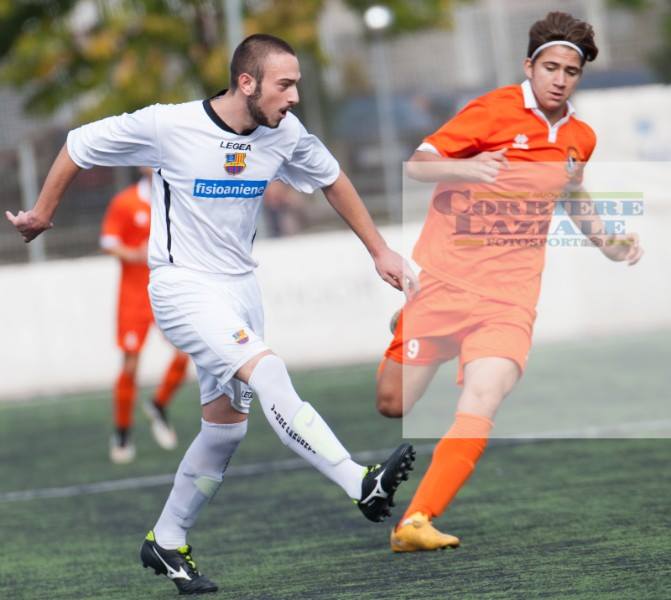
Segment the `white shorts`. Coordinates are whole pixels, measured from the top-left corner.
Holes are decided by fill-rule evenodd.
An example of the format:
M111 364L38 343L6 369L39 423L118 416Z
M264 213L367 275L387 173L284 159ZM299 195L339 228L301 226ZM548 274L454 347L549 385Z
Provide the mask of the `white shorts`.
M260 289L253 273L235 276L203 273L172 266L162 266L151 270L149 292L156 323L174 346L190 355L196 366L200 389L201 404L207 404L223 394L231 398L234 409L248 414L252 396L249 386L232 377L250 359L268 349L263 340L264 318Z

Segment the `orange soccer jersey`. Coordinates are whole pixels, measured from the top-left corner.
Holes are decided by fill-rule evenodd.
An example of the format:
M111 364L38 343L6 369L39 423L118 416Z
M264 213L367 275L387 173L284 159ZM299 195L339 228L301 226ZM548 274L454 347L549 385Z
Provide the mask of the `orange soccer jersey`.
M148 243L150 228L150 192L148 183L143 180L125 189L113 198L108 207L103 221L101 235L101 247L108 248L121 245L133 248L139 248ZM149 279L149 269L146 264L121 261L122 268L118 299L118 341L120 346L127 351L137 351L141 347L149 327L153 321L153 316L147 290Z
M556 200L567 185L580 182L582 164L591 156L596 141L595 134L589 126L575 117L573 108L569 103L566 116L552 126L538 107L528 80L521 85L503 87L477 98L423 142L419 149L451 158L470 158L482 152L504 149L511 168L500 172L495 184L450 182L436 186L427 218L412 256L422 268L438 279L480 295L534 309L538 298L545 253L545 243Z

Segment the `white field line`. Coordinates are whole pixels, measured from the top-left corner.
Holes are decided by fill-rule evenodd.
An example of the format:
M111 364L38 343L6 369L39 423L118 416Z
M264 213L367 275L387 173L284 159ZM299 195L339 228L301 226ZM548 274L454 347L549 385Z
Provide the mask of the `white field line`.
M78 497L78 496L170 485L174 477L174 473L112 480L68 486L7 492L0 493L0 503L19 502L40 499ZM635 436L626 434L665 431L665 435L658 435L654 437L667 438L671 437L671 420L658 420L629 423L604 427L590 427L582 430L546 432L509 438L493 438L490 442L490 446L498 446L524 444L561 439L586 439L615 438L630 439ZM263 475L312 468L307 462L299 458L271 461L228 467L225 478ZM354 454L353 459L364 464L368 464L383 460L391 453L393 449L383 449L365 451ZM416 452L421 455L431 454L436 443L415 445Z
M60 487L38 489L0 493L0 503L24 501L36 499L73 497L85 495L134 489L141 489L172 484L174 473L170 474L145 476ZM304 459L295 458L278 461L271 461L238 466L231 466L226 471L224 478L265 475L282 472L312 468ZM387 450L369 451L358 453L352 458L362 462L371 462L383 459L391 453L392 449ZM421 454L431 452L433 445L423 445L415 449Z

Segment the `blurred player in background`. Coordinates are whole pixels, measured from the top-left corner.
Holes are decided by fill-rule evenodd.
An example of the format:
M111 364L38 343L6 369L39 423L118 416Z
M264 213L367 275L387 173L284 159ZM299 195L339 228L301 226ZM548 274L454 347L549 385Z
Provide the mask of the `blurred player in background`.
M282 237L296 234L306 226L306 205L304 197L294 189L276 179L267 186L264 196L263 216L266 224L268 237Z
M269 182L278 179L306 194L320 187L329 202L364 244L381 279L410 296L416 282L404 260L387 246L355 189L330 152L290 111L299 102L300 67L294 50L284 41L269 35L255 34L245 39L234 52L231 64L230 88L209 99L174 105L153 105L132 113L91 123L69 132L67 143L53 163L34 209L7 216L27 242L48 228L64 191L80 170L97 165L148 165L153 168L152 221L149 249L151 303L157 323L174 345L188 352L197 366L202 406L201 430L187 450L175 476L173 487L155 527L147 534L140 553L142 564L171 579L182 594L211 593L219 587L198 571L186 539L199 514L220 488L230 460L247 431L247 419L254 392L268 422L282 442L341 488L369 520L380 521L389 515L396 489L411 469L415 451L403 442L384 463L366 467L356 462L315 409L297 395L284 362L264 343L264 317L259 288L253 273L256 263L251 254L263 194Z
M435 530L430 520L442 514L473 471L486 446L497 408L523 374L529 352L544 260L547 233L556 198L564 191L577 192L580 202L563 202L571 219L609 259L636 264L642 253L636 234L609 236L588 195L582 189L582 166L590 158L597 139L590 126L577 119L569 99L580 80L584 64L598 56L592 26L564 13L551 13L532 26L524 69L527 79L523 84L503 87L474 100L418 147L406 169L409 176L422 182L438 182L424 227L412 256L422 268L420 293L404 307L395 327L395 335L378 372L378 410L388 417L401 417L423 395L441 363L459 356L458 383L463 386L452 426L435 447L432 460L403 518L391 534L391 549L397 552L432 550L460 544L458 538ZM530 235L508 235L519 230Z
M129 463L135 458L135 447L130 438L134 405L137 390L136 379L139 357L149 329L154 320L147 289L149 282L149 269L147 265L147 245L150 233L151 203L151 168L141 167L141 180L122 191L111 200L103 221L100 242L101 248L107 253L118 258L121 264L117 314L117 343L123 354L122 368L114 388L114 411L115 431L110 443L110 460L118 464ZM152 400L144 400L142 409L150 420L152 433L158 445L167 450L175 449L178 437L167 419L166 409L175 392L184 379L188 364L188 355L176 350L174 356Z

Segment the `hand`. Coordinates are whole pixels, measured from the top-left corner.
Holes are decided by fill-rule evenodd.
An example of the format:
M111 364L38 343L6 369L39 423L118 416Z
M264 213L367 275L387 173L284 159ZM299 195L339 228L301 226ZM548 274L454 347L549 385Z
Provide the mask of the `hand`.
M509 163L506 157L507 147L497 151L491 152L486 151L467 159L459 161L457 168L461 176L460 178L466 181L490 183L495 183L501 169L509 169Z
M611 260L618 262L625 261L631 266L637 263L642 257L644 252L640 245L638 233L630 233L629 234L613 235L609 236L601 243L600 248L603 254Z
M26 243L30 242L43 232L53 227L53 223L49 219L45 219L38 215L33 209L26 212L20 211L15 215L8 211L5 212L5 216L21 235Z
M135 263L146 264L148 260L148 247L146 242L139 247L135 248L128 248L127 252L126 261L128 262Z
M383 252L374 257L375 266L378 273L383 280L391 285L395 288L403 291L408 301L412 299L419 290L419 282L417 277L412 268L402 256L387 247Z

